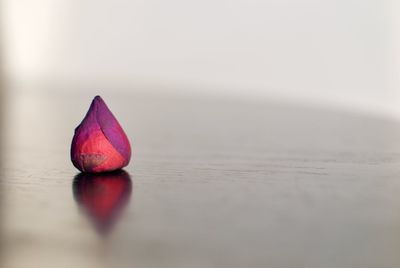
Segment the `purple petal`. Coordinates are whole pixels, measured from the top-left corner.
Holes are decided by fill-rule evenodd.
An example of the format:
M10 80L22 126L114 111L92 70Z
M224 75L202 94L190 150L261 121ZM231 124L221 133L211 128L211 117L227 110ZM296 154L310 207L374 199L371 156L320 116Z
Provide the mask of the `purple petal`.
M92 102L91 106L89 110L88 115L92 109L94 110L95 118L101 130L105 136L115 149L128 161L129 161L131 154L131 150L129 141L125 133L119 123L100 96L96 96Z

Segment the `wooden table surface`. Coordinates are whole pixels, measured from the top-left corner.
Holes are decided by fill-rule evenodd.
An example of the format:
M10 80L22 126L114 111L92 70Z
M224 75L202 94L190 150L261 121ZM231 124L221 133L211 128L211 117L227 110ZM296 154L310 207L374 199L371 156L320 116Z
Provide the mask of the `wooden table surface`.
M400 266L400 124L393 121L348 113L269 102L257 102L182 96L130 93L118 93L102 95L132 141L133 160L123 173L90 177L78 174L69 160L69 148L74 128L83 117L95 93L39 92L10 93L5 103L5 120L1 128L4 139L2 157L0 241L1 245L0 266L6 268L41 267L105 267L174 268L253 267L396 268ZM105 208L103 193L118 196L110 208ZM116 182L124 188L113 188Z

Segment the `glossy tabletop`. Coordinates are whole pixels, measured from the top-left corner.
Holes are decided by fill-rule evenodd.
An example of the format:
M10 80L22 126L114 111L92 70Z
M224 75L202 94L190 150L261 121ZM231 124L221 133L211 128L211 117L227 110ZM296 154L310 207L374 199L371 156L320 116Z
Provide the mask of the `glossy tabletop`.
M32 91L28 93L9 92L3 104L5 113L1 131L3 135L0 218L0 266L5 268L56 267L138 267L142 268L283 267L309 268L400 267L400 124L394 121L343 112L262 101L228 100L189 96L160 95L145 93L109 93L102 96L131 139L133 155L131 163L124 171L101 175L79 174L70 162L69 152L73 131L85 114L93 96L102 92L82 93Z

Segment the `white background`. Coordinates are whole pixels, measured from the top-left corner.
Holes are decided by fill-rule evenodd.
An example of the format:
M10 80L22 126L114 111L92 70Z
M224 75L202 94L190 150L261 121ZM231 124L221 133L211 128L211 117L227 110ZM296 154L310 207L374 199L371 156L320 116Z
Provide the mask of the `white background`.
M199 1L175 0L3 0L1 10L5 75L9 80L17 83L50 81L118 85L131 90L177 90L192 94L208 94L252 98L280 99L323 106L329 106L400 117L400 2L395 0L206 0Z

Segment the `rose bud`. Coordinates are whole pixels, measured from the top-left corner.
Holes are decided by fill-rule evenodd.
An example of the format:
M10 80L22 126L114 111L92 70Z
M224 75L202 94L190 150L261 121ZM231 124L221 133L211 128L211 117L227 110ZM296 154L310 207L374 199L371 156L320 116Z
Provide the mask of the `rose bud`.
M76 128L71 147L71 159L74 166L82 172L98 173L116 170L128 165L131 155L131 150L129 141L122 128L101 97L97 95L93 100L89 109L85 117L78 127Z

